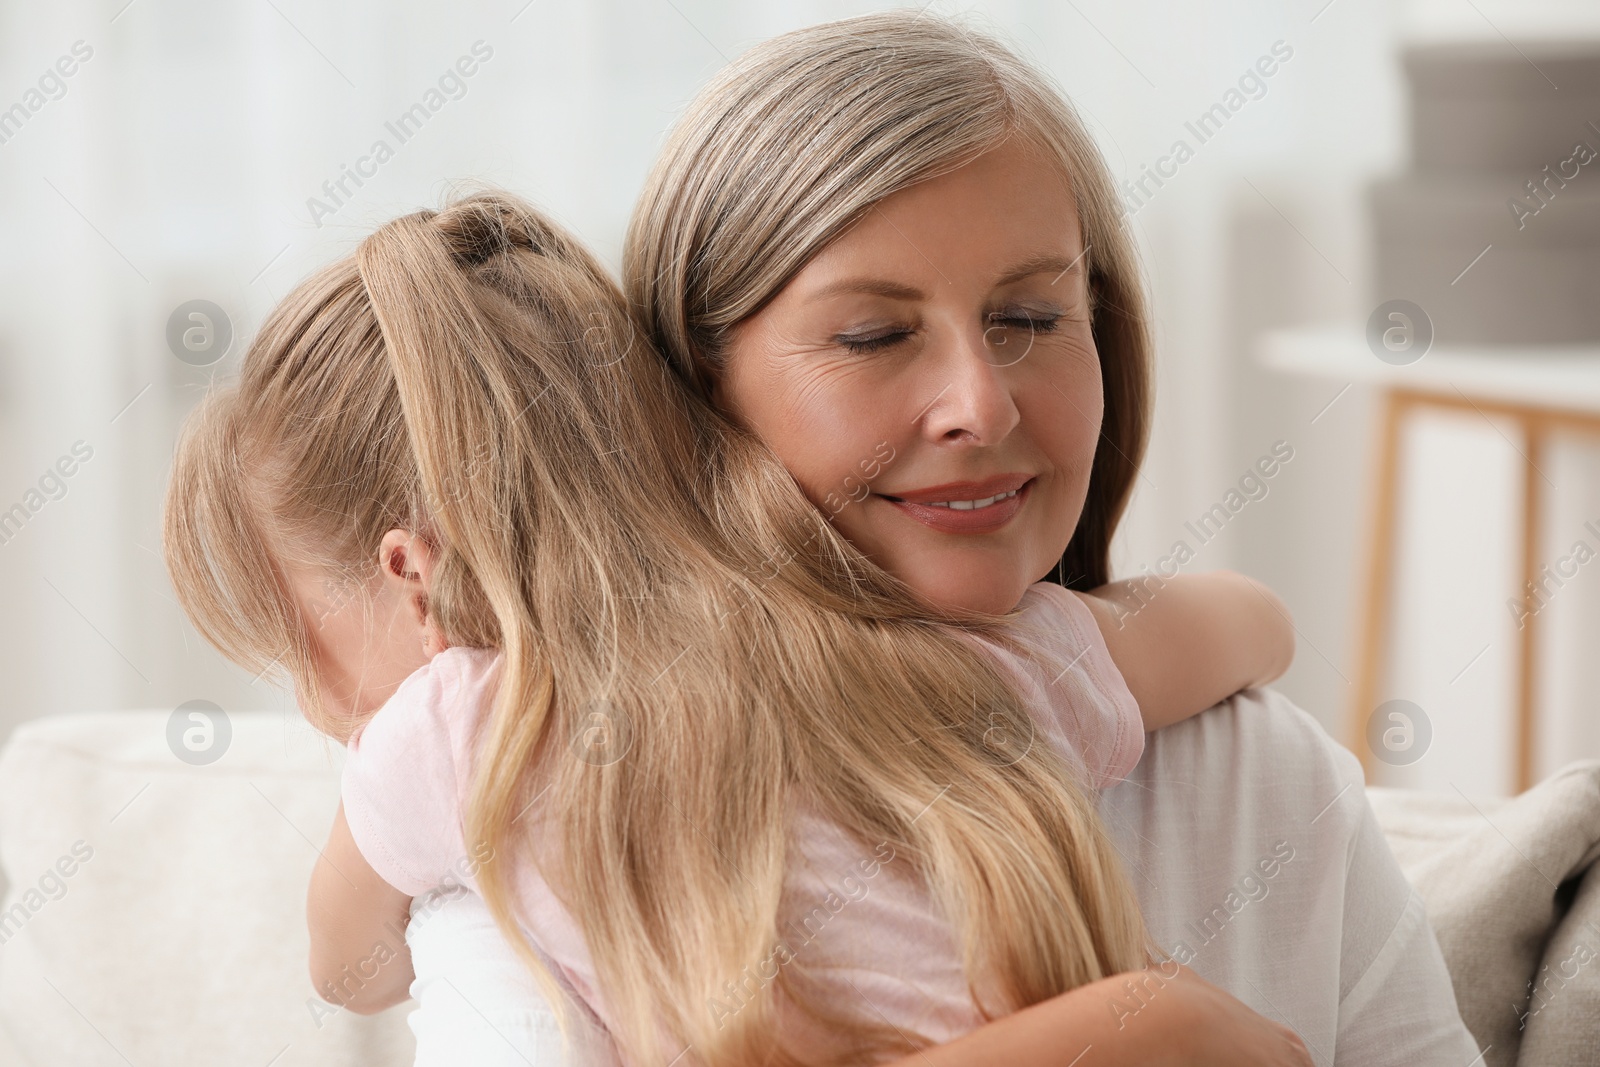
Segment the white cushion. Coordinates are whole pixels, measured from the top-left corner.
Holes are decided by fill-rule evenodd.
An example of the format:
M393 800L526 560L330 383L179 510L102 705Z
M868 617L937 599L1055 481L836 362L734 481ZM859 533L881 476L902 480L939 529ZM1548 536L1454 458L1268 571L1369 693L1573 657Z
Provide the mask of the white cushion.
M372 1018L334 1010L316 998L309 979L305 897L310 873L337 806L342 747L324 740L296 717L266 712L231 714L232 737L226 752L210 766L192 766L176 758L166 739L170 711L63 714L19 725L0 754L0 862L10 886L0 917L0 1062L41 1067L143 1064L332 1067L411 1064L414 1048L403 1005Z

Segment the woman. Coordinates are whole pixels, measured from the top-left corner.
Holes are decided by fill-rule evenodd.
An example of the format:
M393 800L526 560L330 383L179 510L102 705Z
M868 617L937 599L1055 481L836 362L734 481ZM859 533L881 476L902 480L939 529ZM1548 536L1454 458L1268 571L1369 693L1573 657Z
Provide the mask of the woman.
M974 538L922 514L931 498L973 515L999 507L990 485L928 483L1036 466L1061 422L1104 418L1078 462L1090 471L1078 528L1057 560L1054 580L1085 590L1108 580L1108 547L1144 450L1149 340L1140 280L1105 165L1069 105L1033 70L995 41L929 15L892 11L801 30L758 45L729 65L693 100L648 179L628 234L623 282L657 346L682 374L771 447L805 491L847 537L933 603L1003 611L1037 574L1028 552L1027 506L1051 504L1049 478L1016 518ZM1151 932L1175 958L1299 1031L1319 1062L1465 1064L1476 1056L1423 910L1389 854L1363 796L1358 764L1276 693L1250 692L1195 720L1155 735L1133 778L1108 793L1102 806L1136 879ZM905 458L836 508L857 460L883 439ZM1124 1021L1160 999L1133 989L1115 1013ZM1076 344L1045 359L1044 334L1077 329Z

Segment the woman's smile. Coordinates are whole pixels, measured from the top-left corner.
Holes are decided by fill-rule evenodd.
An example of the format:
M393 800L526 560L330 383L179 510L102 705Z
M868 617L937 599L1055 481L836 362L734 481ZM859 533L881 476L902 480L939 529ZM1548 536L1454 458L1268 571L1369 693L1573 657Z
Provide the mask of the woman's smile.
M956 534L986 534L996 532L1010 523L1025 506L1034 477L1026 474L1007 474L979 481L953 482L915 490L873 494L907 517L933 530Z

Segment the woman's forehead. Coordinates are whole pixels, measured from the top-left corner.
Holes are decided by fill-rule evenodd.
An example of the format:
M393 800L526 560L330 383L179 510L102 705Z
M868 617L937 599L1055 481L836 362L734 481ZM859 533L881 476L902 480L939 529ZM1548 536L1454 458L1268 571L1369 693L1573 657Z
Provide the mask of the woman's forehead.
M863 213L852 226L815 254L795 279L813 298L852 292L907 299L926 295L921 289L957 274L984 276L988 284L999 287L1035 273L1049 272L1053 277L1076 269L1082 262L1081 231L1075 202L1059 172L1034 156L1000 148L958 169L883 198Z

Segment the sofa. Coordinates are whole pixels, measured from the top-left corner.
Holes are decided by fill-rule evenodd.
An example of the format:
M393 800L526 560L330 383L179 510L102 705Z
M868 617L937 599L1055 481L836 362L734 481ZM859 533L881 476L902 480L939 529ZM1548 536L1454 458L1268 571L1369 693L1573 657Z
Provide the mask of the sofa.
M343 748L320 737L293 713L233 713L224 758L200 764L175 757L173 711L62 714L22 723L0 751L0 868L8 886L0 915L0 1067L245 1064L254 1067L383 1067L410 1064L414 1048L404 1006L369 1018L331 1009L311 991L303 904L308 877L335 811ZM1454 979L1462 1012L1491 1064L1600 1064L1600 876L1589 876L1600 847L1600 761L1572 764L1519 798L1487 802L1462 795L1368 790L1388 840L1425 902Z
M304 901L310 874L336 810L343 748L316 735L296 714L232 713L226 753L202 766L176 759L167 739L171 710L58 715L22 723L0 753L0 865L9 884L0 921L0 1067L251 1065L255 1067L398 1067L411 1064L414 1049L403 1009L366 1017L333 1010L314 995L309 976Z

